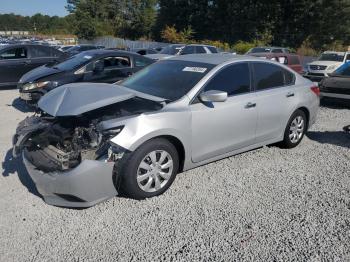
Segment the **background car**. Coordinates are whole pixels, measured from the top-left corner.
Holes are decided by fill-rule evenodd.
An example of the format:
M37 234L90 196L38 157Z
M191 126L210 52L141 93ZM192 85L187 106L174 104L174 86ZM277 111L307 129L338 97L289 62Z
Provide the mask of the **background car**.
M278 47L256 47L251 49L245 54L250 55L256 53L287 53L285 54L291 53L289 49L288 48Z
M319 85L322 97L327 97L345 99L350 101L350 62L345 63L345 64L329 75L330 76L322 79Z
M301 74L303 73L303 67L301 63L301 59L300 59L299 55L287 53L251 53L250 56L260 57L276 61L282 64L286 65L298 73Z
M207 55L196 55L179 56L155 63L117 85L82 83L62 86L45 95L39 102L39 108L43 113L26 119L20 124L14 139L14 154L18 155L22 150L26 168L46 202L53 205L83 207L91 206L114 196L119 192L136 199L142 199L162 194L169 188L178 172L187 170L239 153L270 144L281 142L285 148L294 148L301 142L306 131L315 122L319 103L319 90L314 84L287 67L275 62L256 58L217 54Z
M172 57L172 56L177 55L179 54L181 50L185 45L183 44L172 44L163 48L158 54L155 54L145 55L149 58L156 60Z
M99 49L103 49L104 47L105 46L88 45L75 45L63 51L71 56L75 55L81 52L90 50Z
M346 62L350 61L350 53L348 52L341 52L327 51L323 53L322 53L318 60L314 61L308 65L307 70L307 74L306 72L305 77L309 78L310 80L318 82L320 81L325 77L327 77Z
M139 48L135 49L132 49L129 51L137 53L141 55L157 54L159 52L155 49L151 48Z
M172 45L163 49L159 54L149 55L146 56L154 60L167 59L177 55L199 54L211 54L218 53L218 50L213 46L207 45L192 44L188 45Z
M25 44L12 44L8 45L0 46L0 87L5 86L9 87L12 86L16 86L18 82L22 75L35 68L45 64L50 64L65 60L67 56L60 51L52 47L39 45Z
M61 85L76 82L92 82L113 83L125 78L154 62L155 61L132 52L106 50L100 49L102 50L93 50L83 52L66 60L61 63L49 66L43 66L35 69L22 76L18 83L18 87L21 99L31 103L35 103L47 92Z

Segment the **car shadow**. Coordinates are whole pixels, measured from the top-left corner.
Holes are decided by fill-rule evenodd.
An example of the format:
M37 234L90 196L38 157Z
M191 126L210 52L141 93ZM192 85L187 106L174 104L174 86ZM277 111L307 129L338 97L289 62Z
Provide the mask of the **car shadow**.
M308 131L306 135L309 139L318 142L322 144L327 144L334 145L346 148L350 148L350 134L345 132L346 131L323 131L325 132L317 131Z
M2 163L2 174L4 177L8 177L17 173L19 179L22 184L27 188L29 192L41 198L41 196L37 190L37 189L33 181L26 170L26 169L20 157L13 157L12 153L12 149L8 150Z
M19 98L15 98L17 99L14 99L11 105L9 105L22 112L25 113L35 112L36 110L37 109L33 106L31 106L26 103Z

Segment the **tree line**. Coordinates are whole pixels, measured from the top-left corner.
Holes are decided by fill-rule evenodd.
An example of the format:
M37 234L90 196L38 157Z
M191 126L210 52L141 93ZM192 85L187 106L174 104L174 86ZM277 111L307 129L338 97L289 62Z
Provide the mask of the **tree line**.
M10 14L0 15L0 30L28 30L43 33L75 33L79 38L90 39L100 36L109 35L132 39L149 39L165 41L176 41L183 36L184 41L201 41L206 40L219 41L229 45L240 43L263 43L296 48L303 45L307 48L321 49L335 43L344 46L350 44L350 0L210 0L67 0L67 9L70 13L65 17L53 17L37 14L31 17L26 17Z

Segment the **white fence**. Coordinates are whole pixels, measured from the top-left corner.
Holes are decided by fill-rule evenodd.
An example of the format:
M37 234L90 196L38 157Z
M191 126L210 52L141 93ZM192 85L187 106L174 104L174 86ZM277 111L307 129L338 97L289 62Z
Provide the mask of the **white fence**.
M168 45L167 43L156 42L146 41L135 41L127 40L119 38L111 37L99 37L93 40L79 40L80 45L81 44L88 44L101 45L106 47L107 48L125 47L130 49L145 48L151 48L162 47Z

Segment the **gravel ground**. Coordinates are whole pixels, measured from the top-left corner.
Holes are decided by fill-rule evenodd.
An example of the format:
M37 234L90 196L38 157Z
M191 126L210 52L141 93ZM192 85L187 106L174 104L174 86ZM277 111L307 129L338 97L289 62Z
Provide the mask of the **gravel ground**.
M2 166L0 181L0 255L1 261L180 261L225 261L242 260L287 261L295 260L304 261L350 261L350 137L341 131L343 126L350 123L350 110L345 108L324 107L320 110L318 120L298 148L291 150L283 150L275 146L266 147L220 161L180 174L168 192L159 197L143 201L138 201L117 197L91 208L82 210L67 209L50 206L43 202L19 161L10 158L11 138L18 122L27 115L26 108L15 99L18 93L14 90L2 90L0 98L0 139Z

